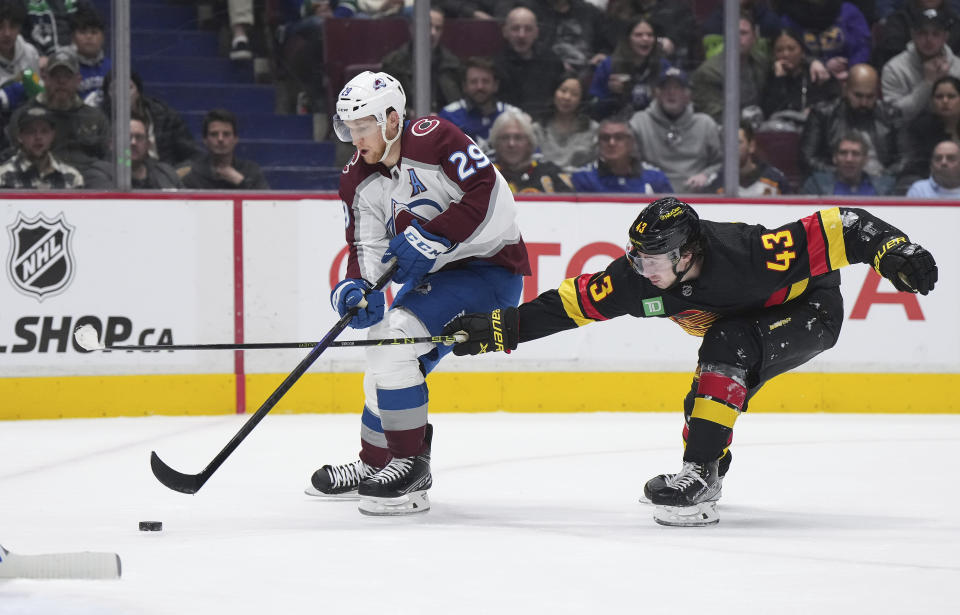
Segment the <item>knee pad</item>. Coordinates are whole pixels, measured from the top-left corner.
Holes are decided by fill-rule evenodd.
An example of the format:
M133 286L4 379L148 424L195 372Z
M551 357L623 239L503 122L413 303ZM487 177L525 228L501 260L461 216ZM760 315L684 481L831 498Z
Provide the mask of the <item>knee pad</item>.
M366 347L367 370L364 385L368 400L371 399L369 392L378 388L389 388L393 389L414 386L424 383L424 376L420 368L418 357L432 349L433 344L428 343L374 346ZM430 336L426 328L420 320L410 312L402 308L389 309L384 319L370 329L370 338L419 337Z

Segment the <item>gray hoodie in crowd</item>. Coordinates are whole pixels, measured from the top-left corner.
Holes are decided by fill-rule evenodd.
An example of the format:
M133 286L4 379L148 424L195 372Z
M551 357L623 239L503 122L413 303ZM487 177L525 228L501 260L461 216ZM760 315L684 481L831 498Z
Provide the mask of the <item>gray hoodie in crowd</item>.
M719 125L705 113L694 112L691 103L678 118L672 119L665 114L658 101L654 101L648 108L633 115L629 124L637 137L638 151L641 159L660 168L666 175L677 192L688 191L683 187L687 179L700 173L708 175L708 184L701 190L706 190L719 173L722 165L722 147Z

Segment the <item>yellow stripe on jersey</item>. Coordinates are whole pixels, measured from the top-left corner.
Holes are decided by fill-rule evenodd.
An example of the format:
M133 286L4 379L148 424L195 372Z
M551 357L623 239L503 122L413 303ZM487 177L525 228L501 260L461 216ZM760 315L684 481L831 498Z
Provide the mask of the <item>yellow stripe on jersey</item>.
M739 414L737 410L719 402L701 397L697 397L694 402L691 418L698 418L716 423L728 428L733 428L735 422Z
M805 279L801 281L791 285L789 290L788 295L785 301L789 301L794 299L801 295L806 289L808 285L809 279Z
M836 207L820 211L822 226L828 246L828 252L831 270L836 270L849 265L846 253L843 232L843 227L840 215L839 208Z
M586 317L580 308L576 286L576 278L570 278L563 281L559 287L558 292L561 298L565 313L575 322L578 327L594 322L594 320Z

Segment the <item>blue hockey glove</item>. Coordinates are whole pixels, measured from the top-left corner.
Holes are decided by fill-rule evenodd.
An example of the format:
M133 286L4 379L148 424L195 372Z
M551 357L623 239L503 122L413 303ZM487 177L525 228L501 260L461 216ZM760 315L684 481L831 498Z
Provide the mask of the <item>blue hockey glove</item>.
M367 328L379 322L384 317L385 297L382 291L369 292L370 286L364 279L344 279L331 292L331 304L338 313L342 317L352 308L360 304L365 296L366 300L366 307L359 308L356 314L349 324L350 328L361 329Z
M424 231L417 221L413 221L402 234L395 236L391 241L382 261L386 262L395 256L398 264L396 272L393 277L393 281L402 284L412 281L417 282L430 271L437 257L450 249L452 245L450 241L440 236Z

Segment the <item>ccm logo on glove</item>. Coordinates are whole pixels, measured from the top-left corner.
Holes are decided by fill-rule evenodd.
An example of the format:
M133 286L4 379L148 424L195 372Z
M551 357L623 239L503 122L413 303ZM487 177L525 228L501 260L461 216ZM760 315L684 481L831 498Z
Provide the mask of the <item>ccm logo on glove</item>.
M426 257L431 259L435 259L445 251L446 247L438 244L434 242L430 242L424 239L416 227L408 227L404 234L408 243ZM439 249L443 246L443 250Z

